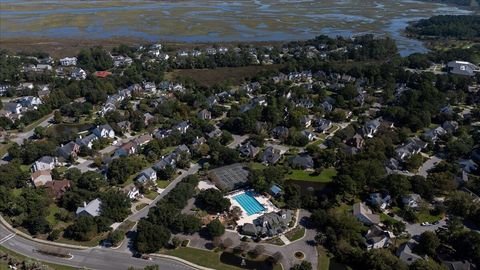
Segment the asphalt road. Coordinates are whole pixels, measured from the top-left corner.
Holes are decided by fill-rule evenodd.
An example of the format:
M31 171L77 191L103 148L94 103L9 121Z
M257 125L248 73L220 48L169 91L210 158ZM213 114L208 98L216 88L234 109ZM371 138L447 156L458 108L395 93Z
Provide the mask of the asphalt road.
M150 261L132 257L130 253L110 249L94 248L85 250L63 249L74 256L68 259L41 254L34 251L43 248L42 244L36 242L11 233L7 228L0 224L0 245L1 245L11 250L29 257L51 263L73 266L73 267L94 269L109 270L117 270L126 269L131 266L138 268L142 268L149 265L158 265L161 269L184 270L196 269L192 267L177 261L166 258L154 258Z
M34 127L33 129L27 132L24 132L16 134L16 137L13 138L12 136L11 141L18 143L20 145L22 145L25 139L28 139L34 135ZM37 127L42 126L40 127L45 127L49 126L53 118L53 116L51 116L49 117L40 123L35 127Z

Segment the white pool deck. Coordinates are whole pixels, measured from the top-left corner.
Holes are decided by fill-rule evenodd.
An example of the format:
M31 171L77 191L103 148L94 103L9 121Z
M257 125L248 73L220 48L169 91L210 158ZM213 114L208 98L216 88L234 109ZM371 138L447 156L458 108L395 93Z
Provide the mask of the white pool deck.
M233 193L228 194L226 197L230 200L232 209L234 206L238 206L242 210L242 214L240 218L237 222L237 225L242 225L246 223L253 223L253 220L257 219L257 218L266 213L275 212L281 210L274 206L272 202L265 196L255 193L254 197L265 209L265 210L255 214L249 216L245 210L234 198L236 196L244 193L247 191L252 191L253 193L253 190L240 190Z

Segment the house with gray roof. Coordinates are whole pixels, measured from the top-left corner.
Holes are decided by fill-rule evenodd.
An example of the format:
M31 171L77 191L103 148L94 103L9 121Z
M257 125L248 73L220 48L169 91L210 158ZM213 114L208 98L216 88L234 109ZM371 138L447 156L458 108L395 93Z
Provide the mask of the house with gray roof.
M413 252L414 247L418 244L415 240L410 240L404 244L397 250L396 254L399 259L405 263L409 265L420 259L424 258L414 253Z
M380 223L380 216L376 214L373 213L370 208L369 208L363 203L355 203L353 206L353 215L360 221L365 224L369 225L376 224Z
M111 126L107 124L103 124L105 125L98 126L91 132L99 138L112 138L112 140L115 136L115 133Z
M469 62L463 61L452 61L447 64L447 67L449 71L449 73L457 75L468 76L474 76L476 72L477 73L480 72L480 68L477 66Z
M57 150L58 155L64 158L65 159L67 159L71 157L75 158L79 152L80 150L80 146L74 142L72 141L68 143L59 147Z
M256 219L251 223L247 223L242 226L241 233L246 235L253 236L268 237L272 237L284 233L289 227L289 225L293 218L294 212L291 210L283 209L278 212L274 212L266 213Z
M381 124L381 118L377 118L366 122L363 128L363 132L364 136L369 137L367 138L372 138L373 136L378 130Z
M259 154L260 148L255 146L250 142L248 142L239 147L239 150L241 154L242 155L249 158L253 158Z
M301 153L296 155L289 160L289 164L294 168L307 169L313 169L314 165L314 162L311 156L307 153Z
M79 145L81 146L85 146L90 149L92 148L93 144L94 141L98 140L98 137L96 135L92 134L88 135L84 137L81 137L77 138L75 142Z
M283 152L282 150L271 146L270 146L265 149L261 158L262 163L267 164L274 164L276 163L282 158Z
M79 216L87 216L96 217L100 215L101 209L101 202L99 198L98 198L91 201L87 204L88 203L84 202L83 207L78 207L76 211L76 215Z
M44 156L35 161L35 162L32 166L32 170L33 172L41 170L53 170L57 164L58 162L57 158L56 157L48 156Z

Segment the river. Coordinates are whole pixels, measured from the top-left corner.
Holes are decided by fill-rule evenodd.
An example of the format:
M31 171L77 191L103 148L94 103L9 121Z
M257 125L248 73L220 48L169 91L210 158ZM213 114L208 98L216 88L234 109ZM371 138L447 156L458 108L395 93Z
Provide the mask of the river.
M308 39L320 34L349 36L368 33L390 36L395 39L402 55L406 55L416 52L423 52L427 50L420 41L410 39L402 35L402 31L410 21L442 14L469 14L469 10L434 3L408 0L255 0L232 1L212 0L151 1L139 0L132 1L45 0L0 0L0 39L31 37L37 38L102 39L117 37L137 38L149 41L207 42L238 41L275 41Z

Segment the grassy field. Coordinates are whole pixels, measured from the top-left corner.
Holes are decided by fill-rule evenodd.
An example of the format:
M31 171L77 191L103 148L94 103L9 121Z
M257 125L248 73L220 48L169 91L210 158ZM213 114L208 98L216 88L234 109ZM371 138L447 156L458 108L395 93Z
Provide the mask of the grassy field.
M179 258L184 259L195 264L206 267L221 270L237 270L241 268L225 264L220 261L220 253L216 253L204 250L197 249L193 248L184 247L173 250L168 250L163 254L174 256Z
M323 170L320 174L316 175L314 173L306 171L300 170L293 170L291 174L287 175L287 178L291 180L305 181L323 183L328 183L332 181L333 177L337 175L337 172L335 168L330 168Z
M166 180L157 180L157 184L158 188L162 188L163 189L167 187L170 183L170 181Z
M285 234L288 240L293 241L295 241L301 238L305 235L305 228L301 227L298 227Z
M191 79L195 81L200 85L211 86L220 83L227 83L238 84L244 81L245 78L249 78L253 77L261 72L268 71L276 70L280 69L283 65L270 65L266 66L251 66L239 67L233 68L227 67L212 69L190 69L176 70L172 72L166 74L166 78L171 79Z
M22 261L33 260L30 258L22 255L12 251L2 246L0 246L0 252L3 252L14 258L19 261ZM78 269L73 267L55 264L50 263L42 262L42 264L49 267L48 269L63 270L71 270ZM8 266L9 265L5 262L0 260L0 268L1 270L5 269L9 269Z
M321 246L317 246L318 260L318 267L317 265L318 270L329 270L330 260L331 259L327 256L327 252L325 248Z

